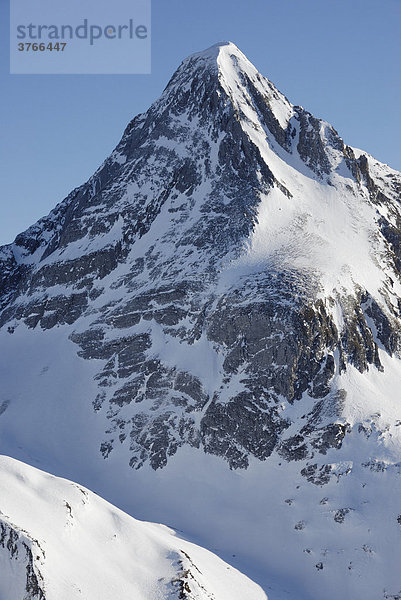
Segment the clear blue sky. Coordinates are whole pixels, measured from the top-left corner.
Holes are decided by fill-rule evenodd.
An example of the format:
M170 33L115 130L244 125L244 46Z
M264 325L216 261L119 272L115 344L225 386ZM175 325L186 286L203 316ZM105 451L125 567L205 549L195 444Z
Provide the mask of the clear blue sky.
M248 57L293 103L303 105L315 115L332 123L347 143L364 149L391 166L401 171L401 118L401 0L186 0L152 0L152 74L124 76L9 75L8 26L8 0L0 0L1 47L0 64L1 165L0 244L11 242L16 235L49 211L74 188L86 180L116 145L128 121L158 97L176 67L188 55L223 40L234 41Z

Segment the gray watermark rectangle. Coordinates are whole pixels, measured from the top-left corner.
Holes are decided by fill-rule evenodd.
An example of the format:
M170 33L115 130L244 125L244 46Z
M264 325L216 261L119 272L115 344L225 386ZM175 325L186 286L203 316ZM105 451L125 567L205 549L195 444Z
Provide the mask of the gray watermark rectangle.
M10 73L15 74L149 74L151 70L151 0L110 0L106 2L97 0L10 0Z

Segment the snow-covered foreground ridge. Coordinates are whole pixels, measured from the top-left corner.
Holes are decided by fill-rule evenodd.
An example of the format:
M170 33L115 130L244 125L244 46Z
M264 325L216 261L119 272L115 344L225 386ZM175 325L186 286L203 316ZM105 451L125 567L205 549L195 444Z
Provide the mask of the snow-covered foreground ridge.
M266 596L258 586L213 554L176 536L174 531L164 526L136 520L79 485L50 475L7 457L0 456L0 599L5 600L109 600L113 598L124 600L266 600Z
M338 596L374 600L401 596L400 556L401 370L401 175L363 151L349 147L330 125L288 101L231 43L223 43L183 60L159 100L128 124L120 143L88 182L75 190L49 214L0 250L0 451L87 486L137 518L169 524L220 555L262 585L272 600L337 600Z

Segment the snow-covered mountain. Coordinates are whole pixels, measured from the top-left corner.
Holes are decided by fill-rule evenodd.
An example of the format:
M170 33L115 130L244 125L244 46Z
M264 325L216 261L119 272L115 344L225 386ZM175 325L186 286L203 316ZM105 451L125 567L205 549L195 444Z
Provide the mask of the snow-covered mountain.
M0 597L5 600L92 600L109 600L114 597L123 600L177 600L185 598L193 600L266 600L266 596L260 588L244 576L211 553L175 536L175 532L165 526L137 521L79 485L47 474L7 457L0 457Z
M157 102L130 123L116 149L87 183L75 190L47 216L0 250L0 345L1 351L0 452L79 482L141 519L168 523L219 554L261 584L272 600L331 600L340 596L373 600L401 596L401 507L399 503L401 463L400 324L401 294L401 175L362 151L347 146L332 127L286 99L232 43L222 43L183 61Z

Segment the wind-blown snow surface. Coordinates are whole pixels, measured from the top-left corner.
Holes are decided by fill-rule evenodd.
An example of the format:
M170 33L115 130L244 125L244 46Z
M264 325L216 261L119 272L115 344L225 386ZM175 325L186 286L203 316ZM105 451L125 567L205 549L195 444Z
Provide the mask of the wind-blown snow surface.
M88 490L74 483L50 475L7 457L0 457L0 599L5 600L76 600L109 600L114 597L123 600L173 600L185 597L195 600L266 600L266 596L260 588L246 577L211 553L177 536L174 531L164 526L135 520Z
M214 551L262 585L272 600L335 600L339 597L375 600L400 596L401 518L400 496L401 430L400 360L401 256L400 174L361 151L347 146L332 127L291 103L253 67L233 44L221 44L184 60L158 101L129 124L119 145L86 185L76 190L49 215L0 251L0 379L0 449L6 454L85 485L135 517L167 524Z

